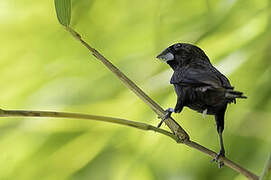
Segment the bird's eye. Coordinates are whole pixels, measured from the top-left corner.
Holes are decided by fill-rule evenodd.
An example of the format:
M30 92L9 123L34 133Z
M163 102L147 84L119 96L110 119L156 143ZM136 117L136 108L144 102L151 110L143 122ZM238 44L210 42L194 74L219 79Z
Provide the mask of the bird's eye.
M174 45L174 49L177 50L182 46L180 45L182 44L178 43Z

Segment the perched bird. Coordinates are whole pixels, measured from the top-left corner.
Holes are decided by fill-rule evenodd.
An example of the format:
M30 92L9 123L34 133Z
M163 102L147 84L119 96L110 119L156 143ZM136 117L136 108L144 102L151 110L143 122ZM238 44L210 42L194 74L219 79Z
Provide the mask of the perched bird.
M224 129L224 116L228 104L233 102L236 103L236 98L246 98L242 92L234 91L228 79L213 66L212 65L209 59L202 49L194 45L185 43L177 43L170 46L157 56L157 58L167 63L172 68L174 72L171 78L170 83L174 85L175 91L177 95L177 102L174 110L171 108L167 109L167 113L158 126L159 128L164 120L168 118L172 112L179 113L181 112L184 106L186 106L200 113L214 115L217 127L217 131L219 135L220 145L221 147L219 152L214 160L218 162L219 167L223 167L223 162L218 161L219 157L221 156L225 157L225 151L223 143L222 133Z

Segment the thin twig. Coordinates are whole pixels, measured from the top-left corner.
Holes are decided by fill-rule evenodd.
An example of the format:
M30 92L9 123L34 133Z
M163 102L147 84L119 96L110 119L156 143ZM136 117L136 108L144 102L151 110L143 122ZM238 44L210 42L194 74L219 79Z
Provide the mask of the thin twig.
M44 111L38 111L16 110L6 110L0 109L0 117L47 117L64 118L81 119L90 120L94 120L119 124L136 128L143 130L150 130L167 136L171 138L177 142L178 143L183 143L188 146L192 148L200 151L209 156L214 158L216 155L216 153L195 142L189 140L185 141L180 141L179 137L176 135L170 132L145 123L138 122L117 118L101 116L87 114L71 113L64 112ZM225 164L225 165L242 174L248 178L249 179L253 180L257 180L260 178L259 177L248 170L233 162L226 158L224 158L220 157L219 160L222 160Z
M95 49L93 48L81 38L81 35L79 34L71 28L66 26L66 30L69 32L79 41L99 60L110 70L131 90L132 91L142 100L160 117L164 117L165 116L165 112L161 106L160 106L154 101L143 91L132 81L115 66L101 54ZM189 136L186 132L174 119L170 117L169 119L165 120L166 125L170 128L170 130L178 136L183 141L189 140Z
M258 180L259 178L259 177L250 171L239 165L225 157L219 157L219 160L223 162L224 162L225 165L245 176L249 179L254 180ZM217 154L213 151L212 151L201 145L195 142L189 140L183 143L188 146L198 150L210 156L211 157L215 158Z
M177 142L181 141L180 140L177 136L170 132L160 128L144 123L127 120L119 118L108 117L104 116L100 116L87 114L71 113L64 112L48 111L43 111L13 110L6 110L0 109L0 117L45 117L66 118L81 119L90 120L94 120L119 124L136 128L143 130L149 130L154 131L167 136L173 139Z
M270 153L269 158L266 163L264 170L260 178L260 180L267 180L271 178L271 155Z

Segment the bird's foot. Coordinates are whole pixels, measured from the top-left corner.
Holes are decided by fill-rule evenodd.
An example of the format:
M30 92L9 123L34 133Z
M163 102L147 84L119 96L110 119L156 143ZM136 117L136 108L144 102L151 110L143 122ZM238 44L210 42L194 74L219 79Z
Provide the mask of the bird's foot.
M163 123L166 119L170 118L171 114L174 112L173 108L168 108L165 112L167 113L165 115L160 122L157 127L159 128Z
M222 168L224 165L224 163L220 160L218 159L221 157L225 157L225 152L222 150L221 149L214 159L211 160L211 162L217 162L218 164L218 168Z

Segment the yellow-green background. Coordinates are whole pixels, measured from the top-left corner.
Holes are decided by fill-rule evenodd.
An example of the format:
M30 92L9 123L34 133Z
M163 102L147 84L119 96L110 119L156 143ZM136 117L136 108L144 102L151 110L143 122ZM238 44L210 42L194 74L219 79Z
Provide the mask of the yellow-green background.
M168 66L155 58L158 53L171 44L178 42L186 42L195 43L205 51L215 66L228 76L233 86L238 90L245 92L248 100L238 100L237 105L230 105L226 115L224 136L227 157L258 174L262 172L267 157L270 152L271 108L271 17L271 2L266 0L137 0L74 0L71 25L93 46L109 59L164 108L175 106L176 98L173 88L168 82L172 73ZM202 180L218 179L226 180L233 179L240 180L245 178L227 167L218 169L216 164L210 163L210 158L197 151L176 143L167 137L156 133L143 131L118 125L92 121L46 118L0 118L0 179L110 179L114 180L131 179ZM51 110L86 113L124 118L156 125L159 121L154 113L84 48L57 23L53 1L21 0L0 0L0 107L6 109ZM219 147L214 118L210 116L204 119L197 113L185 108L180 115L173 115L176 119L189 133L192 139L213 150L218 151Z

